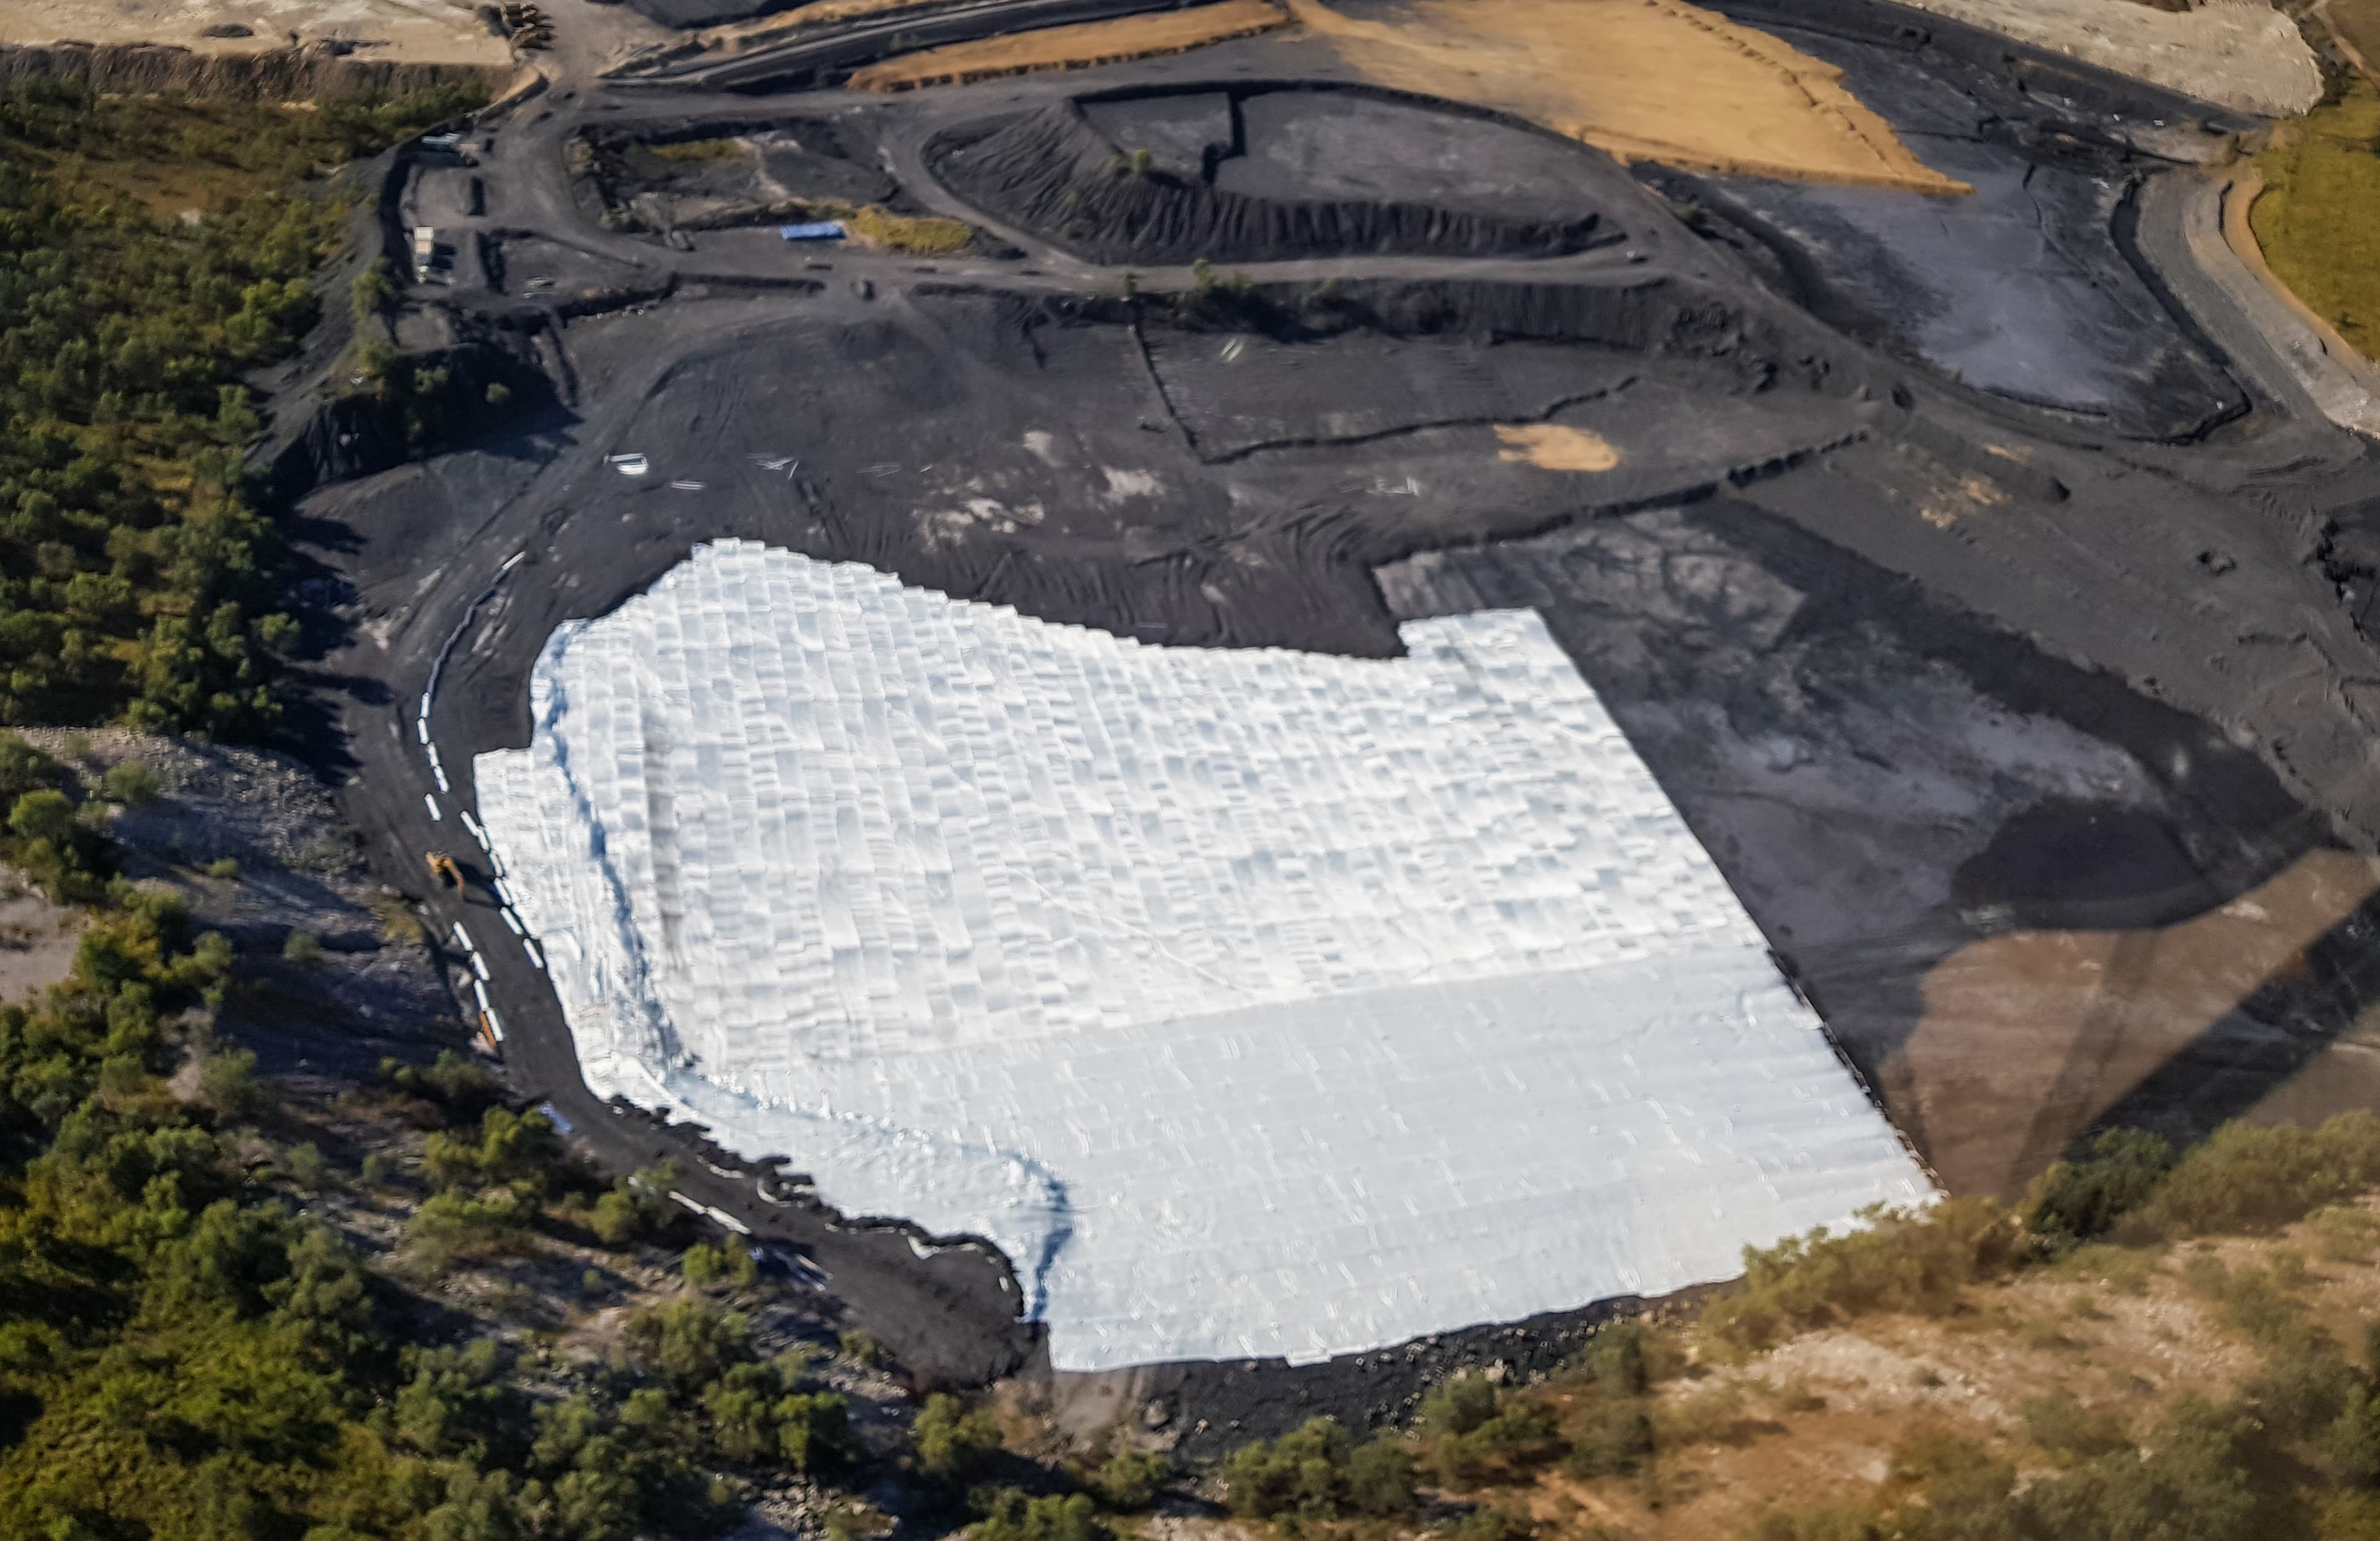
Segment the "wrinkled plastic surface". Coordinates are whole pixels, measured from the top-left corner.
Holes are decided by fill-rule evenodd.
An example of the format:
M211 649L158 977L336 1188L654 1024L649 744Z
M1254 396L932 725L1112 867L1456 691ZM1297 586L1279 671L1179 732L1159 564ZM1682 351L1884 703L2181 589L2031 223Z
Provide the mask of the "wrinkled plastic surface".
M730 1148L786 1153L844 1210L990 1237L1007 1252L1061 1369L1276 1353L1301 1360L1737 1273L1741 1247L1931 1192L1919 1170L1775 970L1761 934L1534 612L1481 613L1407 624L1404 660L1153 647L908 588L874 571L725 541L706 548L612 615L558 630L534 671L532 746L479 758L479 805L528 927L540 937L591 1087L704 1121Z

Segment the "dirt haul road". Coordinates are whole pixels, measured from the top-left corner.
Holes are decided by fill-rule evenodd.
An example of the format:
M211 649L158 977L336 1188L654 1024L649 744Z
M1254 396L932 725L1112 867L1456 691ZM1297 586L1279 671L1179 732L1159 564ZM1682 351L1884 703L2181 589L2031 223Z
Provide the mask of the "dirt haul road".
M2110 1042L2124 1023L2083 1013L2053 1079L2005 1071L2038 965L1973 950L2020 934L2155 930L2237 902L2331 847L2380 847L2378 652L2361 626L2380 554L2366 529L2380 493L2372 445L2325 420L2146 194L2182 172L2148 145L2200 110L2034 55L1881 43L1903 12L1833 6L1809 34L1897 134L1959 152L2014 188L2065 176L2074 314L2119 291L2132 322L2079 329L2042 390L1981 390L1937 363L1959 340L1890 329L1891 271L1921 249L1893 219L1823 224L1811 206L1663 200L1607 157L1517 118L1382 91L1313 37L1269 35L1171 59L894 97L733 97L565 79L475 131L475 164L425 150L394 181L387 229L431 224L453 254L451 283L414 287L400 334L515 382L514 407L434 455L379 463L302 370L277 398L285 485L309 486L292 532L328 582L311 753L348 775L348 807L390 880L423 892L422 849L467 850L472 755L528 741L528 670L559 622L604 613L709 538L740 535L1146 641L1388 653L1400 616L1505 602L1538 606L1904 1131L1955 1156L1960 1186L2000 1187L2114 1110L2182 1133L2277 1096L2369 1098L2326 1051L2355 1045L2379 947L2369 897L2264 907L2305 966L2248 977L2185 1042ZM759 1173L586 1097L560 1009L480 890L431 898L484 956L511 1073L619 1165L686 1150L691 1196L815 1260L858 1319L921 1375L980 1380L1032 1355L1002 1260L762 1196ZM628 229L694 185L677 163L614 174L572 146L587 127L682 143L732 134L779 180L881 174L901 209L965 219L984 235L958 257L790 248L771 230ZM1369 1424L1392 1414L1419 1365L1560 1353L1576 1317L1314 1367L1171 1366L1133 1378L1226 1438L1318 1410ZM1921 313L1955 320L1988 298L1959 273L1930 275ZM1078 229L1062 210L1106 188L1116 222ZM2058 100L2023 88L2051 67L2098 93Z

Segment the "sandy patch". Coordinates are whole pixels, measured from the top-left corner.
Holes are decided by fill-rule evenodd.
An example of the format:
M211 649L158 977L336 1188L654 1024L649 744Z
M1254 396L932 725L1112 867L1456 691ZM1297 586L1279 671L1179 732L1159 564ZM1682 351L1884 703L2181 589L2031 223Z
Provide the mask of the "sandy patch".
M1619 451L1593 431L1554 424L1496 425L1496 437L1506 448L1500 452L1499 460L1510 463L1525 463L1551 470L1575 472L1600 472L1613 469L1621 460Z
M2380 862L2336 852L2314 852L2246 895L2206 914L2158 930L2025 932L1993 938L1962 949L1937 967L1924 984L1925 1014L1886 1078L1914 1102L1936 1172L1953 1192L2002 1193L2021 1183L2103 1113L2264 984L2305 967L2305 949L2380 887Z
M782 40L785 37L810 28L934 3L940 0L816 0L816 3L716 28L700 34L706 47L720 47L732 54Z
M1295 18L1330 42L1352 66L1384 85L1511 110L1619 156L1711 171L1945 193L1972 189L1926 167L1877 115L1842 87L1840 70L1774 38L1678 0L1422 0L1391 22L1358 21L1313 0L1286 0Z
M181 45L203 54L245 54L288 46L294 42L336 41L366 45L354 56L368 61L461 63L503 66L512 62L509 44L492 34L468 0L13 0L0 6L0 43L42 43L71 40L103 43L149 42ZM248 36L209 37L209 29L245 27Z
M848 79L851 89L887 91L968 82L1041 70L1080 68L1173 53L1267 31L1287 24L1287 16L1265 0L1224 0L1219 4L1099 22L1056 27L928 50L862 68Z
M18 1002L66 976L73 962L84 917L72 908L55 904L11 870L0 869L0 1002Z
M2350 61L2374 86L2380 86L2380 0L2316 0L2313 10L2328 23L2332 35Z
M2235 110L2267 115L2303 114L2322 97L2322 81L2314 57L2292 22L2259 0L2216 0L2187 11L2168 12L2124 0L1906 0L1912 6Z

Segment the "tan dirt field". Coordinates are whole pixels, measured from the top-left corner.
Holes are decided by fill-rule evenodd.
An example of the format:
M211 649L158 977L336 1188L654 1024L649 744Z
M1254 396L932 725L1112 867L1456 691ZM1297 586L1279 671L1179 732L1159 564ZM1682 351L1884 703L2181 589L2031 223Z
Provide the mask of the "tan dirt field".
M1499 459L1512 463L1527 463L1550 470L1579 472L1600 472L1613 469L1621 461L1620 452L1597 433L1560 424L1496 425L1497 440L1509 447L1500 452Z
M2310 1256L2310 1316L2349 1346L2361 1343L2361 1322L2380 1300L2380 1267L2325 1257L2313 1228L2301 1223L2277 1237L2186 1244L2114 1260L2132 1277L2098 1276L2090 1255L1971 1292L1973 1312L1936 1320L1884 1315L1796 1337L1752 1361L1665 1385L1654 1417L1660 1453L1648 1481L1580 1484L1551 1475L1530 1497L1529 1508L1557 1537L1586 1527L1562 1523L1564 1497L1646 1540L1749 1536L1765 1509L1864 1498L1888 1480L1893 1451L1916 1429L1937 1430L1981 1440L2022 1471L2050 1469L2055 1462L2027 1442L2019 1411L2023 1402L2062 1387L2093 1411L2112 1414L2137 1438L2180 1393L2228 1397L2266 1354L2223 1318L2221 1307L2188 1288L2180 1276L2186 1257L2208 1252L2233 1268L2265 1263L2282 1249Z
M957 84L1038 71L1079 68L1173 53L1267 31L1287 24L1287 16L1265 0L1224 0L1219 4L1099 22L1056 27L927 50L862 68L847 81L853 90L892 91L936 85Z
M2340 42L2353 63L2376 86L2380 86L2380 0L2319 0L2314 10L2326 20L2335 38Z
M2339 1249L2318 1226L2300 1223L2270 1237L2228 1238L2143 1249L2087 1248L2063 1263L2029 1269L2006 1282L1970 1288L1961 1310L1937 1319L1883 1313L1795 1335L1768 1352L1740 1360L1688 1326L1682 1333L1688 1370L1658 1386L1652 1409L1655 1455L1636 1475L1580 1480L1554 1466L1516 1486L1490 1486L1451 1496L1531 1520L1539 1541L1752 1541L1771 1507L1807 1508L1894 1493L1894 1454L1917 1434L1944 1434L1976 1440L2028 1475L2056 1469L2057 1458L2030 1442L2021 1411L2027 1401L2062 1389L2140 1438L2180 1396L2230 1397L2268 1355L2181 1277L2190 1258L2211 1255L2231 1268L2269 1267L2286 1252L2306 1261L2301 1298L2307 1317L2354 1353L2380 1300L2380 1269L2368 1247ZM1144 1533L1145 1541L1269 1541L1271 1528L1236 1521L1172 1516ZM1779 1533L1809 1538L1870 1536L1878 1533L1851 1526Z
M1877 115L1841 86L1840 70L1768 36L1679 0L1422 0L1391 23L1354 19L1313 0L1286 0L1294 18L1332 44L1348 63L1379 84L1510 110L1627 160L1652 160L1686 168L1938 193L1963 193L1973 189L1925 166Z
M2135 1087L2266 982L2304 969L2306 949L2380 887L2380 861L2337 852L2313 852L2253 891L2216 910L2159 930L2020 932L1976 942L1942 962L1925 981L1924 1017L1881 1080L1897 1121L1918 1122L1937 1174L1953 1193L2010 1194ZM2316 1120L2380 1098L2380 1015L2375 1011L2266 1099L2251 1116Z
M249 54L305 42L333 41L359 44L356 58L392 62L510 65L510 45L491 33L468 0L9 0L0 6L0 44L79 41L103 44L144 42L185 46L203 54ZM225 25L246 26L251 36L212 39L202 35L208 28Z

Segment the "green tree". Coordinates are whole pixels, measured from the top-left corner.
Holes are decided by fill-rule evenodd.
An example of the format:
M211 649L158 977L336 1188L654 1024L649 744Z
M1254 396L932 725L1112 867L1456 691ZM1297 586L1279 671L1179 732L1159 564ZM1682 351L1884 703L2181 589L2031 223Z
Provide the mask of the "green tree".
M947 1393L930 1394L911 1428L918 1470L931 1478L962 1486L982 1475L1001 1451L1002 1443L998 1420L989 1408L968 1406L959 1399Z
M1084 1494L1029 1497L1014 1487L1004 1487L988 1496L986 1515L970 1530L975 1541L1111 1541L1111 1533L1099 1518L1093 1501Z
M1093 1475L1092 1484L1106 1506L1125 1513L1148 1509L1172 1473L1171 1462L1160 1452L1126 1449L1115 1450Z
M102 775L99 784L100 795L107 801L135 807L146 806L161 795L162 783L155 770L143 761L128 758L113 765Z
M631 1317L626 1331L627 1341L679 1394L692 1394L752 1357L752 1329L749 1317L700 1296L685 1296L658 1304Z
M74 830L74 807L65 795L52 788L28 792L17 798L8 815L9 831L23 840L46 842L55 847L67 844Z

